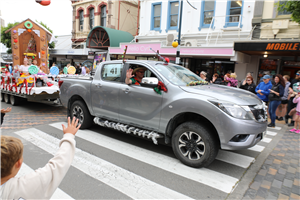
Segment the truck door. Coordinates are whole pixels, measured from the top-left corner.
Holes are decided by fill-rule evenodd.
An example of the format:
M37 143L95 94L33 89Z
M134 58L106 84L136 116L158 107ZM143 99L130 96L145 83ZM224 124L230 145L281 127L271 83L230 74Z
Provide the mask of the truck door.
M94 79L92 84L91 89L92 102L93 110L96 116L101 117L114 121L118 121L119 119L118 113L119 103L119 89L121 85L121 76L123 68L123 63L117 63L113 64L111 63L109 64L104 64L101 70L97 70L96 72L101 74L95 74L95 78L100 77L101 78Z
M158 130L159 126L162 100L162 95L158 94L151 88L145 87L138 85L132 85L122 84L120 88L119 114L120 119L121 123L130 124L135 125L139 127L145 127L145 129ZM145 71L145 76L153 76L154 74L149 70Z

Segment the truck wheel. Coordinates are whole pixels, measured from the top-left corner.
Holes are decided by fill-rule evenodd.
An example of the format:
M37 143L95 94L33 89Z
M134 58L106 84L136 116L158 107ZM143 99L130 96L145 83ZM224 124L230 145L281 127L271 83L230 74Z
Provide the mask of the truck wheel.
M4 93L1 93L1 102L4 102Z
M174 132L172 138L172 145L173 151L176 157L183 163L189 166L197 168L202 167L208 166L214 160L218 153L219 148L218 144L214 138L205 127L198 123L194 122L185 122L177 127Z
M4 102L8 104L10 103L10 95L5 93L4 96Z
M21 100L20 97L15 96L11 95L10 96L10 102L12 106L20 105L19 104Z
M79 119L79 122L81 125L80 129L85 129L91 127L93 123L93 119L86 105L81 101L76 101L72 104L70 114L71 112L71 120L74 116Z

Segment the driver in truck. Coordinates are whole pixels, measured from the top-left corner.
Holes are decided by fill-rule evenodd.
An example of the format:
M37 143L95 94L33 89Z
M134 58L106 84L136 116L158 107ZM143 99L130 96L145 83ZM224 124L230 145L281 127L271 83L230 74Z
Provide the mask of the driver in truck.
M141 82L143 77L144 77L144 74L147 69L148 68L142 67L138 67L134 69L131 68L127 70L126 75L125 83L129 85L132 84L136 85L140 85Z

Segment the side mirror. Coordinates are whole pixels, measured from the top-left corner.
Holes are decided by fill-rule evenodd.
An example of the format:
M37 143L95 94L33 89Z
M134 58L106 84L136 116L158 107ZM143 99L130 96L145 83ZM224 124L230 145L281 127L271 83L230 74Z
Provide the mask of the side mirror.
M154 77L144 77L141 82L141 86L145 87L154 88L158 86L158 79Z

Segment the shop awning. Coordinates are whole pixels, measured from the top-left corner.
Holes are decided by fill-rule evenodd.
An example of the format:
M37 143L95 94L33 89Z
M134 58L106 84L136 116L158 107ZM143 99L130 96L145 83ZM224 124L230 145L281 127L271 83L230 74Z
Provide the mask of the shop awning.
M126 43L131 42L134 38L131 34L127 32L109 28L100 26L95 26L90 32L86 41L86 47L89 48L97 48L106 49L109 47L119 47L120 43Z
M261 41L235 42L234 45L234 50L237 51L250 55L265 55L263 54L278 56L299 56L300 52L300 44L299 40L297 41L292 41L275 40L271 41Z

